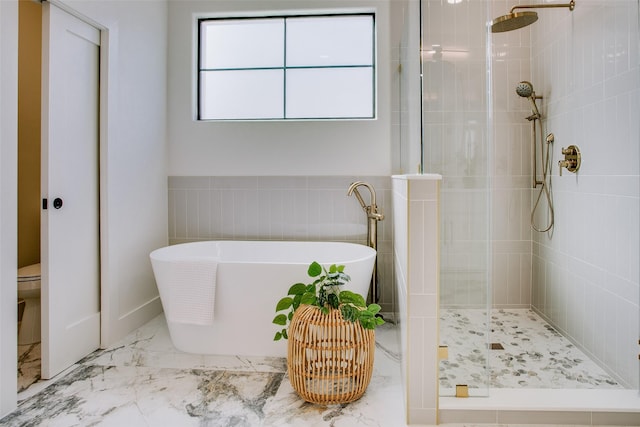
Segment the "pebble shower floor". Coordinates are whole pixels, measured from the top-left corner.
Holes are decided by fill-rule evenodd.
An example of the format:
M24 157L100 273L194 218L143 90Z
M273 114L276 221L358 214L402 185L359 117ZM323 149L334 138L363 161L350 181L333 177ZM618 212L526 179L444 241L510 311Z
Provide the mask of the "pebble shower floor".
M455 390L456 384L467 384L470 388L486 388L487 374L485 368L488 353L490 366L489 379L491 388L624 388L618 382L532 310L524 309L496 309L491 311L491 335L487 337L485 328L486 320L485 310L477 309L441 309L440 339L442 345L448 345L448 359L440 362L440 389L446 393ZM486 350L492 343L501 344L503 349Z

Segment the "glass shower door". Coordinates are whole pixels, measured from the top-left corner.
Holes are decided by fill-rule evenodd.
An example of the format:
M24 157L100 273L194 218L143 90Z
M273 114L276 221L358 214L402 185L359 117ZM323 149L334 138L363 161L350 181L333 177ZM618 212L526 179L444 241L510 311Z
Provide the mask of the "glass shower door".
M442 174L440 220L440 313L439 342L441 346L439 366L439 388L441 396L487 396L489 391L490 281L491 252L490 231L490 156L488 108L485 101L487 90L486 42L484 38L469 36L476 33L484 34L488 6L486 1L458 2L443 2L439 0L421 0L422 132L423 171Z

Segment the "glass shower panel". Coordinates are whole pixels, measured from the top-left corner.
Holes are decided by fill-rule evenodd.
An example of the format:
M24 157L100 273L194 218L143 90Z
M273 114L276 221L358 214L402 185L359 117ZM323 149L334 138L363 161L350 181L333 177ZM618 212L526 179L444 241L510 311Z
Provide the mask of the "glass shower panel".
M487 1L444 2L437 0L421 0L422 111L422 125L423 163L425 172L440 173L443 177L441 186L440 273L440 313L439 341L448 351L441 351L439 366L440 396L487 396L489 389L489 303L491 253L490 236L490 186L488 110L486 104L486 31Z

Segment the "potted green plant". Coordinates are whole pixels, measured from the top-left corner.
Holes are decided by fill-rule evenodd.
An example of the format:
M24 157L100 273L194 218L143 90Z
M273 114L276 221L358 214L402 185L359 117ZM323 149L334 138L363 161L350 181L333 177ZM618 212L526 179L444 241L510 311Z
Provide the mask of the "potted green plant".
M290 287L287 296L278 301L273 323L284 327L275 334L274 340L288 339L287 363L289 379L294 389L306 401L323 404L345 403L361 398L371 378L375 346L374 328L384 323L383 318L376 316L381 307L375 303L367 305L362 295L341 288L351 279L344 271L344 265L331 265L328 270L315 261L308 267L308 274L314 281L308 284L297 283Z
M297 283L291 286L286 297L281 298L276 307L276 312L286 311L275 316L273 323L277 325L286 326L280 331L276 332L274 340L287 339L288 335L287 326L292 319L296 310L303 304L315 306L324 314L329 314L331 309L339 309L344 319L353 322L359 322L366 329L373 329L377 326L383 324L384 320L376 315L382 307L374 303L367 305L362 295L346 290L340 290L351 279L344 271L345 265L331 265L328 270L315 261L310 264L307 272L309 276L316 279L311 284Z

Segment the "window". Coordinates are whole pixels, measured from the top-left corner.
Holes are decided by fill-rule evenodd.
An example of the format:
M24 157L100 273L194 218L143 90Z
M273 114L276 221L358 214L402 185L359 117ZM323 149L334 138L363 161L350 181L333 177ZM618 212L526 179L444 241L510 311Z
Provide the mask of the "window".
M375 116L375 69L374 14L344 14L340 15L324 15L205 19L199 20L198 113L198 120L276 120L299 119L369 119Z

